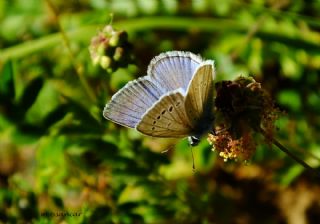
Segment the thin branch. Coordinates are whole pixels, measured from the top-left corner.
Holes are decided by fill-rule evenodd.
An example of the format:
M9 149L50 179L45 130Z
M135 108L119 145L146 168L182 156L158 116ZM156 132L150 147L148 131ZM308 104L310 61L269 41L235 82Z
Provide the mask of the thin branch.
M47 3L49 7L53 14L55 20L59 28L62 38L70 56L72 65L74 68L82 86L89 97L93 102L96 102L96 97L93 90L92 90L85 77L83 74L83 69L82 65L78 64L77 66L76 62L75 57L73 53L71 48L70 41L60 22L59 17L59 15L56 9L53 4L50 0L46 0Z
M301 159L295 155L278 141L274 138L270 138L265 131L261 128L260 127L260 132L265 138L269 140L282 151L285 153L301 165L311 173L319 178L320 176L320 172L306 163Z

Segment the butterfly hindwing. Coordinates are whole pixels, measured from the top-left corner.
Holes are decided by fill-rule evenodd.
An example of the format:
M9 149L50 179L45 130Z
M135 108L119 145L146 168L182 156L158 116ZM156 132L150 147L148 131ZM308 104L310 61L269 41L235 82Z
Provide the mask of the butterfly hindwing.
M182 89L178 89L178 90L170 92L159 99L143 116L140 123L137 125L136 129L144 134L156 137L184 137L189 135L192 129L191 123L190 122L185 111L184 104L184 98L183 94Z
M136 80L131 81L127 84L119 91L113 96L110 102L106 105L104 109L103 114L105 118L110 120L121 125L133 128L139 123L143 114L160 98L163 93L163 91L149 80L149 77L145 76Z

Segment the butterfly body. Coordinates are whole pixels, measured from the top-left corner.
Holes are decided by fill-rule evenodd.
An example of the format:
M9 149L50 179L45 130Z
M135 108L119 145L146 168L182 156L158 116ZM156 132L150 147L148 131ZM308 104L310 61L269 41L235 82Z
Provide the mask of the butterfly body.
M161 54L153 59L148 68L148 75L130 82L126 85L113 96L110 102L105 107L103 113L104 117L114 122L127 127L135 128L142 133L154 137L171 137L173 138L189 136L188 140L191 145L197 145L202 134L212 129L212 124L214 119L213 110L213 96L214 62L210 60L203 61L200 57L188 52L172 51Z

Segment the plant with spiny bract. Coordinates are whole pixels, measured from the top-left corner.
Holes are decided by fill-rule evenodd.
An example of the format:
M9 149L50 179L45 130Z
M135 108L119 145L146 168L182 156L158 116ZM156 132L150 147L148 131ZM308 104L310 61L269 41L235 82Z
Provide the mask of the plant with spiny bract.
M265 137L265 142L270 145L275 145L293 159L315 175L319 177L319 173L277 141L274 137L274 132L276 128L275 123L281 112L274 104L269 94L262 88L260 83L256 82L253 78L247 77L239 77L233 81L222 81L215 84L216 91L215 106L215 113L216 117L214 126L214 133L208 135L207 141L213 146L212 150L218 152L220 157L226 161L230 159L239 159L242 161L248 161L255 152L258 144L254 137L255 134L261 134Z

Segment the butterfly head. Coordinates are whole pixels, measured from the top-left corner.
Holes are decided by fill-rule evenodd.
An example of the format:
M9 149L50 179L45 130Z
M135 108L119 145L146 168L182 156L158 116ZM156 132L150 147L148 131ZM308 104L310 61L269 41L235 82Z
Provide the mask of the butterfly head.
M191 147L192 146L197 146L198 145L200 141L200 137L198 136L190 136L188 137L188 141Z

